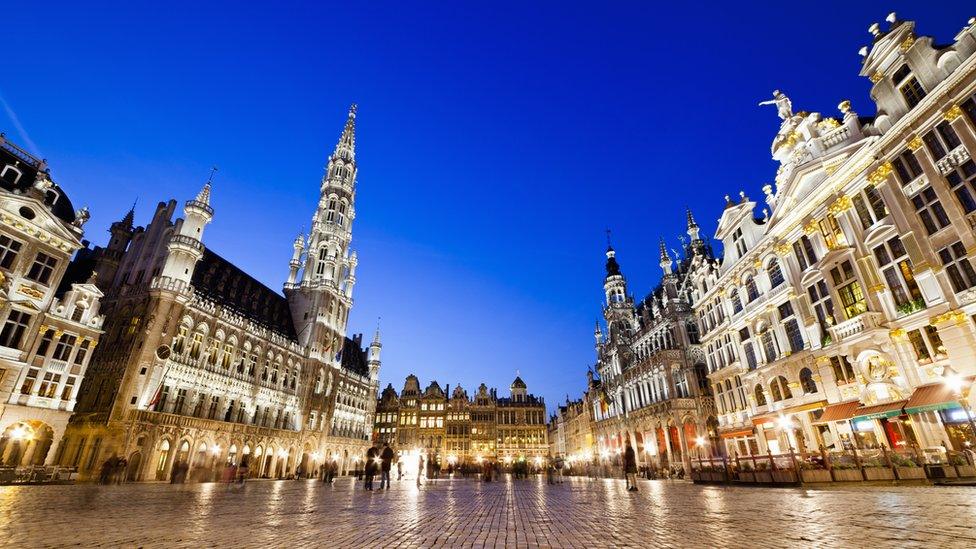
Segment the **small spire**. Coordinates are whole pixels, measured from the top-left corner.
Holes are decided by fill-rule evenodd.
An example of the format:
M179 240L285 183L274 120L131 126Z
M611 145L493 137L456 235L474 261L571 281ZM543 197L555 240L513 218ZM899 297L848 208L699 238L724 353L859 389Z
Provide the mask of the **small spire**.
M611 242L611 230L608 228L605 230L606 234L608 248L608 252L613 250Z
M659 247L660 245L660 259L662 262L666 262L670 264L671 260L667 250L665 242L661 237Z
M690 229L695 228L699 228L693 216L692 211L687 206L686 208L687 228Z
M380 344L380 327L381 317L377 317L377 322L374 336L373 340L373 344Z
M134 211L138 201L138 197L136 197L129 211L125 215L122 220L122 225L127 228L132 228L134 221Z
M209 205L210 196L211 192L211 182L208 180L198 194L195 201L204 204Z

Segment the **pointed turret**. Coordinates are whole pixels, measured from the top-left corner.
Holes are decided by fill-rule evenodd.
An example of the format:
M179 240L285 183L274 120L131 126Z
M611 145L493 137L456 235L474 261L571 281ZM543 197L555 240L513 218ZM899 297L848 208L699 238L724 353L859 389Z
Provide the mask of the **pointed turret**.
M614 276L621 276L620 266L615 258L615 250L611 247L608 246L606 253L607 258L606 265L606 274L607 278Z
M380 355L382 347L380 340L380 330L378 325L377 327L373 339L369 347L369 355L368 362L371 379L378 379L379 370L381 365Z
M672 260L667 250L665 242L663 238L660 238L660 265L665 275L670 275L672 272Z
M289 271L288 284L294 284L296 281L298 272L301 266L301 256L305 246L305 236L300 232L293 244L293 255L289 263Z
M700 240L700 227L696 222L690 209L691 208L686 208L687 226L687 233L689 237L692 241Z
M213 219L214 211L210 204L211 182L209 178L195 198L186 202L184 208L184 218L177 222L175 233L171 238L168 247L168 252L161 275L166 278L185 284L189 284L196 264L203 256L204 248L202 241L203 230Z

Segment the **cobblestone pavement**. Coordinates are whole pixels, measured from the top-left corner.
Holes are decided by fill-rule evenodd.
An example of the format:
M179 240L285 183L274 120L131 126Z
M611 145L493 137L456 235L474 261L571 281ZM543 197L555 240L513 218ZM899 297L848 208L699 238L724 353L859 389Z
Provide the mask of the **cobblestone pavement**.
M339 479L333 487L313 481L254 481L241 488L212 484L180 485L158 484L0 487L0 545L27 547L74 546L177 547L428 547L432 546L673 547L976 547L976 487L846 486L820 490L781 488L696 486L684 481L642 481L640 493L626 493L622 480L572 479L561 485L547 486L540 478L486 483L462 479L433 481L418 489L411 480L396 482L390 491L366 492L350 479Z

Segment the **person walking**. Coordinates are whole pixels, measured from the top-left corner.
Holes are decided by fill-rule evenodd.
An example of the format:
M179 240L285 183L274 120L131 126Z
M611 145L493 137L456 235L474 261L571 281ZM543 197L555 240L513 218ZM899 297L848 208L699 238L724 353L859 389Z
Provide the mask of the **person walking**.
M403 474L403 464L402 457L397 459L398 479L399 480L397 481L402 480Z
M381 452L380 457L382 466L381 475L381 484L380 489L390 489L390 475L394 453L388 443L384 443L382 452Z
M423 454L418 453L418 459L417 475L416 484L418 488L421 486L421 478L424 473L424 467L425 463Z
M562 456L558 456L555 460L554 465L556 470L557 480L558 485L563 483L564 470L565 466L564 460Z
M377 457L377 449L371 445L366 454L366 458L364 466L364 470L365 482L364 486L366 490L373 491L373 482L375 474Z
M550 485L555 485L554 477L555 469L555 464L550 454L547 458L545 463L547 484Z
M627 491L638 491L636 479L637 468L636 455L634 450L628 438L627 440L624 455L624 466L627 483Z

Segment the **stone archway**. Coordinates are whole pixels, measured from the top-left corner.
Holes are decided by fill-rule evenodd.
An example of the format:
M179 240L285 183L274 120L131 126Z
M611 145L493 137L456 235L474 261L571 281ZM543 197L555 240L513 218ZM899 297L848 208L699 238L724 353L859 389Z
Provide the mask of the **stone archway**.
M42 421L36 420L24 420L9 425L0 435L0 464L8 466L20 466L43 465L53 442L54 434L53 428Z
M127 458L128 464L126 471L126 480L131 482L132 481L138 481L139 472L142 462L142 452L137 450L131 453L129 457Z
M166 480L169 472L170 466L172 448L169 439L163 439L159 444L156 450L155 465L155 471L154 475L157 480Z

